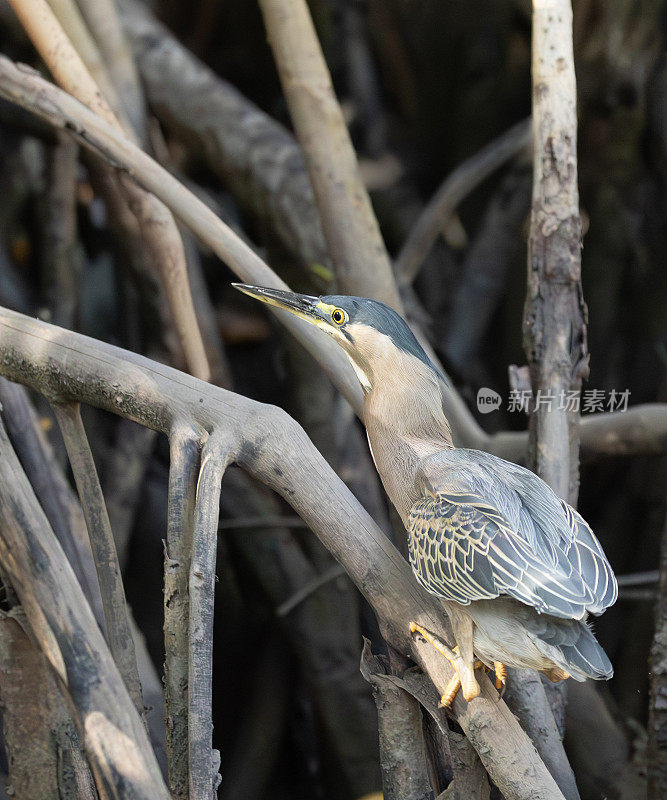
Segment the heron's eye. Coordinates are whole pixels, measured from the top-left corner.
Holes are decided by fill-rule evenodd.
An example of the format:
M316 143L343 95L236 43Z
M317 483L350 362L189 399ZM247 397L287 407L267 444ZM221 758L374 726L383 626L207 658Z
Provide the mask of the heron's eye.
M339 308L337 308L332 311L331 316L332 321L337 325L343 325L347 318L347 315L345 311Z

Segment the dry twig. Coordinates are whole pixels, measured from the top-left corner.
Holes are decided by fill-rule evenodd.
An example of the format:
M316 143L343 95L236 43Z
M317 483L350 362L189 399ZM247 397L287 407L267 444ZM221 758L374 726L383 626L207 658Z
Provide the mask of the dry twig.
M454 170L441 185L426 206L402 248L395 262L395 270L399 283L406 284L410 283L415 279L424 260L428 254L447 220L461 201L475 188L506 162L530 146L531 139L530 120L523 120L489 144Z

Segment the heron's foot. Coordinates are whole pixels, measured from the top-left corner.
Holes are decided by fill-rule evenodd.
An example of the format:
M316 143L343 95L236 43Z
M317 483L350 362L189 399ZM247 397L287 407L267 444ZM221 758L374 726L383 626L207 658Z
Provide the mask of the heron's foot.
M443 655L450 663L455 671L455 675L449 681L439 703L439 707L450 707L454 700L459 690L461 690L465 699L469 702L480 694L480 687L474 675L474 669L485 666L479 661L474 662L471 669L460 656L458 646L451 649L433 634L413 621L410 625L411 634L417 634L432 645L436 651Z
M432 633L415 622L410 622L410 632L412 635L417 634L432 645L434 649L443 655L454 667L454 663L458 657L456 652L458 648L451 649Z
M498 661L494 661L495 683L496 688L500 693L501 699L504 694L507 682L507 669L506 665Z

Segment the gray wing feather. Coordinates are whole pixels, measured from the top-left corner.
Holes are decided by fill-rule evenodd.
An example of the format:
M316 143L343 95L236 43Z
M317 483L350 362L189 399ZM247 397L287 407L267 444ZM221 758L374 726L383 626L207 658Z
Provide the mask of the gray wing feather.
M613 674L613 668L608 658L596 640L588 624L582 620L569 620L557 619L548 615L536 615L526 608L522 609L517 608L515 611L524 627L549 648L548 654L556 664L567 671L577 680L583 680L587 677L598 679L610 679Z
M446 473L442 460L436 457L425 471L426 484L437 494L444 487L457 491L462 488L481 499L484 504L493 508L516 539L526 546L542 572L559 577L558 582L565 580L575 594L583 583L587 597L586 610L598 615L617 599L617 583L611 567L598 540L578 512L557 496L549 486L530 470L482 451L458 449L446 454Z
M616 601L618 594L618 588L616 578L599 542L590 527L576 510L563 501L560 501L569 526L574 532L574 539L567 553L569 560L576 565L586 584L590 588L595 603L587 609L595 614L599 614Z
M464 604L473 600L490 599L506 593L541 612L565 618L583 618L592 600L591 593L579 574L562 554L552 563L547 563L511 528L502 514L482 497L468 492L442 492L433 497L425 497L412 506L408 520L410 560L418 580L433 594Z

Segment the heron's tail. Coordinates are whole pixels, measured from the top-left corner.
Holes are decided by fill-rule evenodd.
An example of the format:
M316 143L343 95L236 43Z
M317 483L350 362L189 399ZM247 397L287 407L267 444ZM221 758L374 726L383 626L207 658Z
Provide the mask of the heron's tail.
M612 678L613 669L608 657L595 638L588 623L581 620L568 620L540 615L536 621L541 629L533 632L543 647L544 651L555 664L565 670L576 680L582 681L588 678L601 680Z

